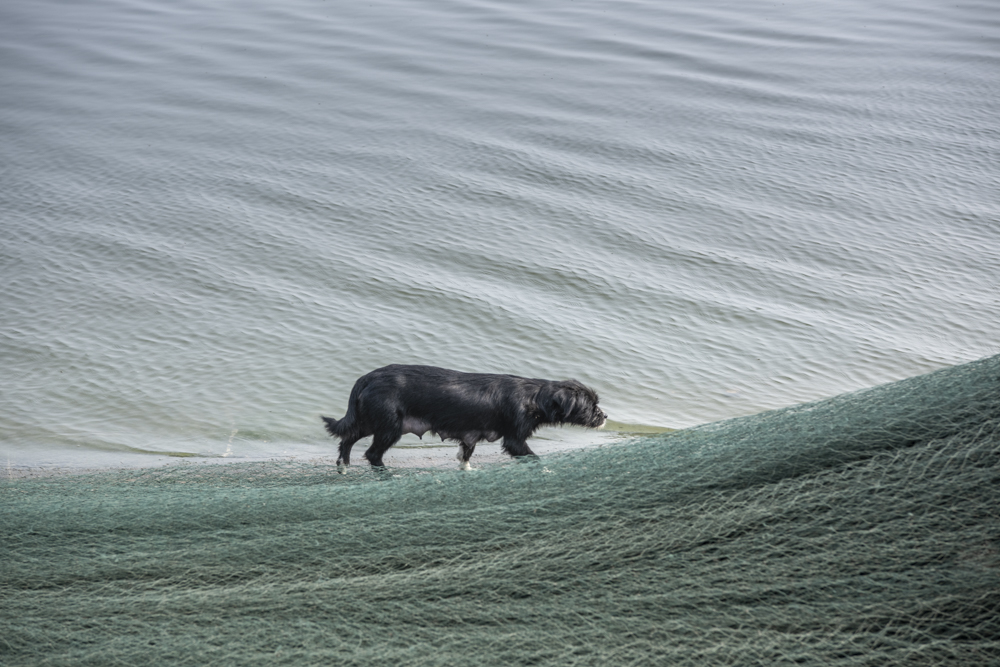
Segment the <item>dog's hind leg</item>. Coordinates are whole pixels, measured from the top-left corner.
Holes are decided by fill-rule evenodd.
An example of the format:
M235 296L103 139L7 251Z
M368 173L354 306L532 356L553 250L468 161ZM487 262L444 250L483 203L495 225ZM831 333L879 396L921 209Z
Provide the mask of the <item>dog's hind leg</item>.
M337 461L337 469L340 474L345 474L346 470L346 467L350 465L350 455L352 447L360 438L358 437L349 437L341 441L339 447L339 455Z
M364 455L373 468L384 468L382 457L402 436L402 431L401 424L397 424L394 428L375 433L372 445L367 450Z
M371 433L360 427L355 419L350 414L339 420L326 417L321 417L329 434L340 439L337 466L337 471L343 475L346 471L346 467L350 465L350 455L353 445L360 439Z

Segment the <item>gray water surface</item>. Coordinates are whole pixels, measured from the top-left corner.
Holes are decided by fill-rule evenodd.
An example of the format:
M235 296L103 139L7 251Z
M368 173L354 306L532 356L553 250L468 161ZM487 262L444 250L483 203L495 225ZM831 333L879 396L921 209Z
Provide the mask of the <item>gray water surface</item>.
M10 467L135 465L172 453L213 457L316 456L333 452L317 415L342 416L354 379L387 363L425 363L465 370L580 380L596 388L613 421L676 428L829 396L1000 352L1000 5L990 2L817 0L798 3L419 0L240 2L124 0L7 0L0 9L0 278L0 462ZM583 446L613 440L615 434L552 429L539 434L554 445Z

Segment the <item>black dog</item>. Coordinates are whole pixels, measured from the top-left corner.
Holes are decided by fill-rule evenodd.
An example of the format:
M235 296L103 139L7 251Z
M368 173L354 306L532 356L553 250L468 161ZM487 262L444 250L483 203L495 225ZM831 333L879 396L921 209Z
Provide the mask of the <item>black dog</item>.
M607 416L599 407L597 393L574 380L552 381L506 375L466 373L429 366L391 365L368 373L358 380L351 391L347 413L341 421L323 416L327 431L340 439L338 466L340 473L349 464L351 448L361 438L374 434L373 442L364 455L373 467L383 467L383 454L407 432L420 436L431 430L442 438L460 441L459 461L462 469L470 469L469 460L478 441L493 442L503 437L502 450L513 457L536 457L525 441L541 426L567 423L596 428L604 426Z

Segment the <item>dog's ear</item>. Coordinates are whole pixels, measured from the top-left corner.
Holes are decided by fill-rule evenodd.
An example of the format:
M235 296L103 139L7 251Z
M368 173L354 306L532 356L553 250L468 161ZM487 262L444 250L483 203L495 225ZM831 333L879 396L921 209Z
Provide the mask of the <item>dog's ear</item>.
M541 389L536 399L538 408L546 423L560 423L566 420L574 411L578 398L577 392L570 387L560 385L552 382Z

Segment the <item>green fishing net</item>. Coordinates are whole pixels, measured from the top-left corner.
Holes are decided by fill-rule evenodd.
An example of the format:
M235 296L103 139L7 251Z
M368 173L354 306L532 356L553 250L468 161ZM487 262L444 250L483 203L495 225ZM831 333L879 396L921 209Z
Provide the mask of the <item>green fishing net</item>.
M290 462L184 466L11 480L0 483L0 663L7 665L880 665L1000 665L1000 360L999 356L908 380L796 407L522 464L508 463L470 472L401 468L378 474L358 465L338 476L334 465Z

